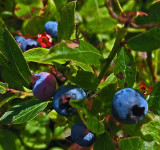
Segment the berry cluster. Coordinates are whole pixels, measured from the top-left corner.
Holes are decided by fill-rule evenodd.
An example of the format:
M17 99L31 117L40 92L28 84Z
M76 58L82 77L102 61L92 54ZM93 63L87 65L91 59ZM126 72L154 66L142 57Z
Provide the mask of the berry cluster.
M56 92L56 78L50 73L44 72L42 72L38 74L33 73L33 74L30 78L33 86L32 90L34 95L37 99L43 100L47 100L54 96L53 101L53 107L57 113L63 116L68 117L77 114L77 113L76 109L72 108L69 103L70 100L80 100L86 97L86 94L83 89L80 88L75 85L68 85L60 87ZM15 36L15 39L17 42L22 51L24 52L32 48L40 47L40 46L44 48L48 48L52 46L52 37L56 39L58 32L58 23L55 21L49 21L45 24L44 28L46 32L42 34L38 34L38 36L37 41L29 38L27 39L22 36ZM94 143L95 139L95 134L91 133L83 123L81 120L74 125L72 129L71 136L72 140L82 146L86 147L90 146ZM77 134L77 128L79 132Z
M86 97L86 94L83 89L80 88L75 85L69 85L63 86L56 90L56 80L54 76L50 73L44 72L42 72L38 74L33 74L30 78L33 85L33 89L32 89L34 96L38 99L43 100L47 100L54 96L53 101L53 107L57 113L63 116L69 117L70 116L77 114L77 113L76 109L72 108L69 103L70 100L80 100ZM71 133L71 137L73 141L84 147L86 147L90 146L94 143L95 139L95 134L91 133L83 123L82 121L78 121L72 128ZM78 129L78 133L77 131Z
M24 37L20 36L15 36L15 39L17 42L22 51L24 52L32 48L34 48L39 47L39 43L36 41L32 39L25 39Z
M83 89L80 88L75 85L68 85L60 87L56 90L56 80L54 76L50 73L42 72L38 74L34 74L30 77L33 88L33 93L36 98L42 100L47 100L54 96L52 104L54 109L58 114L67 117L69 117L77 114L77 110L71 107L69 101L72 100L81 100L87 97L87 96ZM148 106L147 102L141 93L133 89L129 88L125 88L115 93L112 103L112 114L116 120L122 123L127 124L135 124L144 118L148 110ZM52 37L55 38L57 37L58 27L58 23L54 21L49 21L45 24L44 28L46 32L42 34L38 34L38 38L37 41L30 39L26 39L21 36L16 36L15 39L22 50L24 52L30 49L35 47L39 47L39 45L44 48L52 46ZM73 141L81 146L85 147L89 147L95 142L96 136L95 134L89 131L89 130L82 121L78 121L73 126L71 130L71 137Z
M42 72L38 74L33 74L31 77L31 81L33 85L33 93L35 97L41 100L45 100L49 99L53 96L53 107L57 113L63 116L67 117L72 116L77 114L77 113L76 109L71 107L69 103L70 100L82 100L82 99L87 97L87 96L83 89L80 88L75 85L69 85L63 86L56 90L56 80L54 76L50 73L44 72ZM135 124L137 123L144 118L147 113L148 109L148 105L147 102L144 97L141 93L133 89L129 88L125 88L115 93L112 104L112 113L116 120L122 123L127 124ZM73 141L81 146L86 147L90 146L95 142L96 136L95 134L89 131L89 130L82 121L77 121L71 130L71 135L72 141Z
M55 38L57 37L58 31L58 22L54 21L48 21L47 23L46 21L44 28L46 32L45 32L42 34L38 34L38 36L36 36L37 40L31 39L32 38L28 38L21 36L15 36L15 39L17 42L22 51L24 52L32 48L40 47L47 48L51 47L52 45L52 37Z

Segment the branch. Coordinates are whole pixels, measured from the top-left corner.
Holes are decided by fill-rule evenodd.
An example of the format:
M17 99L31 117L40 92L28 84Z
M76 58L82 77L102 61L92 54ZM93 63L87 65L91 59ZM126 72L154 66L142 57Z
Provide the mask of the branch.
M25 92L20 91L18 90L7 88L6 91L11 93L18 94L19 94L24 97L31 96L33 96L33 93Z
M64 83L67 79L63 74L59 72L55 66L53 68L50 64L49 66L49 69L51 73L53 73L56 78L57 79L61 82Z
M145 28L152 28L158 26L160 26L160 23L149 24L143 25L137 25L134 21L133 16L134 18L134 13L132 12L128 12L125 16L123 12L122 16L117 15L114 11L113 12L111 0L109 0L109 3L107 0L105 4L108 10L110 15L111 15L111 17L119 21L124 24L125 24L129 27L133 27L138 29Z
M101 81L107 70L110 64L114 58L115 56L119 51L121 47L123 42L121 44L121 42L124 37L126 32L126 28L124 27L120 29L119 28L116 38L116 40L112 49L112 50L106 60L106 62L103 68L102 69L102 70L99 75L98 77L99 83Z

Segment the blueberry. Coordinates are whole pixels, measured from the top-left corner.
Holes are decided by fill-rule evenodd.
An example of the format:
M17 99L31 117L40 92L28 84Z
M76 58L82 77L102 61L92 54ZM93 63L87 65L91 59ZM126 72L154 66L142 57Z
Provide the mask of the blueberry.
M42 73L32 75L30 78L31 78L31 81L33 85L33 89L32 89L34 96L38 99L43 100L47 100L51 98L54 94L56 89L56 80L54 76L50 73L44 72L40 72Z
M67 117L77 113L76 109L72 108L69 104L69 101L72 100L78 100L82 99L86 97L86 93L80 88L75 85L67 85L62 87L57 90L54 96L53 103L53 107L59 114Z
M71 137L73 141L83 147L88 147L92 145L95 141L96 137L96 135L88 130L88 129L84 124L82 121L79 121L75 123L71 130Z
M39 47L39 43L36 41L32 39L26 39L21 46L22 51L24 52L32 48L34 48Z
M17 43L22 42L26 39L22 36L16 36L14 37L17 42Z
M44 27L47 34L49 34L53 37L57 37L58 29L58 22L54 21L50 21L46 22Z
M26 39L24 37L20 36L15 36L15 39L21 49L22 49L22 44L23 46Z
M131 88L126 88L117 92L114 96L112 104L112 113L115 118L116 119L120 122L126 124L135 124L137 123L144 118L147 113L148 109L148 105L146 100L142 94L138 91Z

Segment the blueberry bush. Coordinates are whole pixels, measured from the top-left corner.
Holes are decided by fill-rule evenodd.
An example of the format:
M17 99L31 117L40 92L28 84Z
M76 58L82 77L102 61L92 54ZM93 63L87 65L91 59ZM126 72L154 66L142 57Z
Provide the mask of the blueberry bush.
M0 2L0 150L110 150L160 150L160 144L160 51L160 0L131 0L127 1L123 0L4 0Z

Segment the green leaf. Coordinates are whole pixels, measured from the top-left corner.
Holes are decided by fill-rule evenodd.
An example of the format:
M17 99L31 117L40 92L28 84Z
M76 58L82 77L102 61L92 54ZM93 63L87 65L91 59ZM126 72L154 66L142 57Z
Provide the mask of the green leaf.
M16 93L16 94L11 94L10 92L9 94L6 94L7 93L3 94L3 96L0 97L0 107L2 107L4 104L7 103L12 100L16 98L19 98L20 96L19 94ZM6 94L6 95L5 94Z
M61 11L61 10L64 6L65 5L67 4L67 0L54 0L54 2L56 6L57 10Z
M105 6L105 1L103 0L86 0L88 1L84 1L83 5L82 5L80 10L79 13L83 18L84 20L82 24L80 24L80 29L85 31L89 31L89 33L97 33L97 34L106 32L111 31L116 27L116 21L112 18L111 18L109 13Z
M111 138L111 137L108 132L107 132L103 134L98 136L96 139L96 142L94 144L93 150L115 150L115 146Z
M74 1L67 4L67 5L62 8L61 17L59 22L58 23L58 38L60 42L62 39L67 40L69 40L74 31L75 25L75 8L76 2Z
M100 83L98 87L100 90L106 86L111 83L115 83L117 81L116 77L113 73L111 74L110 74L104 82Z
M0 94L2 94L6 93L6 89L8 88L8 84L6 83L0 82Z
M160 117L158 116L154 116L155 118L151 121L143 125L143 129L142 127L141 130L144 140L145 139L148 141L152 141L157 142L160 146L160 137L159 132L160 134L160 127L159 129L160 125Z
M118 143L118 144L121 149L122 150L129 150L127 149L134 150L142 150L140 149L145 150L159 150L160 146L160 144L159 146L156 142L152 141L154 142L150 142L144 141L138 137L128 137L130 138L125 138L120 140Z
M36 0L32 1L28 0L16 0L17 3L15 7L15 15L19 18L24 20L30 18L35 15L38 15L40 11L43 7L43 4L41 0Z
M159 23L160 21L160 2L156 2L152 5L151 6L151 7L149 11L148 16L143 15L139 15L135 20L137 24L141 25L148 24Z
M35 118L40 112L41 111L47 106L48 102L43 102L36 100L32 100L34 101L24 102L14 106L11 110L7 111L0 119L0 122L4 124L21 124L25 122L29 121Z
M19 138L11 131L3 128L3 130L1 127L0 132L0 150L25 150L24 147L21 142Z
M56 7L53 1L54 0L48 0L47 5L46 5L44 10L45 10L40 16L36 16L38 15L32 17L32 18L24 20L22 27L22 30L23 34L24 34L28 36L34 36L41 33L45 32L44 27L44 26L47 21L53 20L57 20L59 17L59 15L56 9Z
M90 99L86 99L81 100L71 100L70 103L72 107L76 108L82 120L84 120L84 115L85 117L85 122L84 122L89 130L98 135L99 134L101 134L105 132L104 124L100 119L99 121L98 117L99 119L98 114L101 107L101 103L98 101Z
M77 66L77 68L80 68L84 70L85 71L91 72L94 73L94 72L91 66L87 64L79 62L74 62L71 64Z
M4 1L0 1L0 12L3 12L0 14L2 15L2 13L7 11L8 12L9 12L13 11L15 3L14 5L14 1L6 0ZM2 17L3 19L3 16Z
M5 26L2 20L0 18L0 58L3 58L2 61L0 59L0 64L5 64L3 67L9 72L7 73L14 76L15 75L16 75L19 82L19 84L17 84L15 83L16 86L24 86L28 87L30 82L30 78L29 78L31 74L27 63L26 62L22 53L22 51L19 47L17 43L10 33L9 32Z
M98 86L98 78L95 76L96 75L90 72L85 71L81 71L79 70L76 75L77 76L71 76L70 75L69 80L74 83L78 86L86 90L96 90L96 89Z
M93 13L93 11L97 11L95 12L99 11L96 9L100 8L98 7L101 6L105 5L105 1L103 0L98 0L94 1L90 0L86 0L88 1L85 1L80 11L82 16L86 16L84 15Z
M53 109L52 111L48 113L49 118L54 122L57 124L59 125L57 126L65 126L66 125L68 120L66 119L69 119L65 117L60 115Z
M112 83L108 84L100 90L100 91L97 97L96 98L100 100L102 103L103 101L103 103L107 109L106 108L106 112L110 110L111 108L112 103L114 95L117 91L117 84L115 83Z
M154 84L153 89L149 97L149 100L147 101L150 109L153 110L151 109L155 110L151 112L158 115L160 115L160 91L159 93L160 86L160 82L156 82L158 83Z
M159 23L160 21L160 2L158 1L156 2L151 6L150 11L148 15L149 19L149 23Z
M135 80L136 74L136 68L133 56L132 56L131 52L129 52L126 48L122 48L118 54L117 55L117 59L115 63L114 72L115 76L116 76L118 81L118 85L120 89L126 88L129 87L127 88L132 88L133 85Z
M143 120L139 121L137 124L131 125L125 125L124 128L124 132L128 134L130 136L141 136L143 138L141 131L141 130L145 125L146 124L151 121L154 117L154 116L149 113L148 113Z
M2 52L0 50L0 66L9 67L7 58L6 58Z
M48 54L43 57L42 57L41 61L46 62L44 61L49 62L56 61L61 60L59 61L64 60L68 61L70 60L80 62L87 64L94 65L100 65L102 60L104 59L102 55L100 53L98 49L97 49L93 46L87 42L85 41L80 40L79 43L80 44L74 43L62 42L58 45L54 47L51 48Z
M50 122L49 118L45 113L41 112L41 114L37 116L34 120L32 120L26 124L24 129L20 132L20 136L23 142L26 146L31 148L32 149L46 149L46 148L51 141L52 139L52 132L50 128L49 127L49 122Z
M132 11L134 8L136 4L136 1L132 0L131 1L127 1L123 6L124 13L125 12Z
M23 78L22 77L19 73L15 71L13 67L9 68L11 69L6 68L2 68L1 75L3 79L3 81L7 82L8 83L10 88L22 90L24 89L24 86L29 87L28 85L24 85L27 83L23 82Z
M127 41L126 40L127 45L131 50L138 51L150 51L155 50L159 48L160 48L160 37L159 39L160 35L160 26L156 27L155 27L142 33L135 36L131 38Z
M49 50L44 48L34 48L32 49L31 49L27 51L24 53L24 58L25 56L26 61L31 61L36 62L43 63L45 62L41 61L41 57L45 55L49 52ZM47 62L44 63L51 64L53 64L51 62L47 63Z
M47 21L48 21L47 18L44 18L40 16L35 16L30 19L28 19L23 22L22 29L22 33L27 36L36 36L36 35L44 32L44 26ZM39 24L38 26L36 25Z
M50 149L48 150L65 150L62 148L58 147L54 147Z
M106 8L107 7L102 7L104 8L91 8L93 9L92 12L91 12L87 14L83 14L84 12L83 10L82 16L86 18L86 22L85 24L81 24L80 28L86 28L84 29L89 30L90 33L103 33L111 31L116 27L116 21L112 18L110 16ZM85 5L83 9L86 9L86 7ZM91 3L94 3L92 2L94 1L90 0ZM92 7L90 6L89 6L90 8ZM90 15L91 13L92 15L92 16Z
M63 139L61 138L66 137L65 133L66 127L64 126L60 126L58 125L55 127L54 128L53 136L54 136L56 140Z
M48 0L46 7L45 5L46 9L44 12L44 18L48 19L49 20L53 20L53 17L56 21L59 17L59 14L57 10L56 5L54 1L55 0Z

